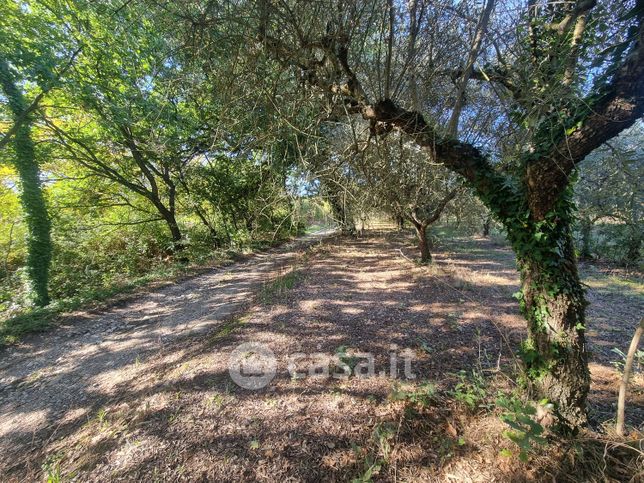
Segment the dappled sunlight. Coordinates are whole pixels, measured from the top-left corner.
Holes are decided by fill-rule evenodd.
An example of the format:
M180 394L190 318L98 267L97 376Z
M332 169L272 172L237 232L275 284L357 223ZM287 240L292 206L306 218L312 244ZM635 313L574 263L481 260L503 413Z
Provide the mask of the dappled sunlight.
M620 277L613 276L605 277L597 277L593 275L589 277L584 278L584 283L591 289L608 293L617 293L625 296L640 297L644 296L644 283L640 280L631 280Z
M7 408L6 411L14 416L20 416L7 423L5 423L0 426L0 437L6 438L15 433L27 436L30 435L40 427L46 423L48 418L48 411L44 409L40 410L31 410L33 411L19 409L20 405L14 408Z
M239 302L254 290L271 289L266 273L251 282L242 274L227 273L225 282L181 301L159 294L132 310L117 307L108 317L122 317L128 327L80 343L72 337L67 354L54 369L34 368L26 373L24 391L65 383L68 390L77 391L72 401L60 395L46 403L28 402L5 427L5 435L19 442L28 430L46 435L52 420L60 421L60 435L45 447L48 455L77 444L80 452L66 457L67 468L99 468L100 458L108 461L113 475L125 478L148 474L161 460L170 465L203 465L211 476L233 472L241 478L249 468L274 476L287 467L303 475L347 475L362 471L365 454L351 448L373 446L374 431L383 424L400 424L403 406L391 400L391 393L399 385L413 389L427 382L446 395L475 367L492 375L514 363L514 353L525 334L525 325L510 294L519 278L511 266L486 265L481 271L469 266L469 252L448 262L422 268L389 253L402 244L386 237L330 243L324 256L309 258L291 288L273 292L250 306ZM479 468L472 458L496 460L490 478L505 464L497 458L504 428L498 417L475 418L462 427L450 403L423 422L422 436L403 432L398 440L395 460L403 468L424 468L427 478L435 474L430 466L449 461L444 473L468 478ZM229 356L238 345L251 342L270 348L275 357L275 376L266 387L252 391L235 385L229 373ZM593 419L605 421L613 417L615 393L619 379L614 367L604 359L591 363ZM588 332L591 345L613 360L611 341L603 339L612 324L590 312L596 322ZM341 378L340 357L352 364L367 364L366 353L372 358L374 376ZM637 417L643 392L633 388L630 417ZM469 445L484 438L491 443L486 450ZM54 413L50 404L60 399L66 410ZM223 306L231 309L228 319L216 314ZM320 463L314 469L304 462L313 457ZM413 379L405 380L407 357ZM370 245L370 256L364 256L360 247ZM622 328L613 327L615 334L626 337ZM26 417L31 421L25 427L18 423ZM639 373L633 380L635 386L642 381ZM186 300L195 304L186 311ZM347 245L358 249L337 249Z

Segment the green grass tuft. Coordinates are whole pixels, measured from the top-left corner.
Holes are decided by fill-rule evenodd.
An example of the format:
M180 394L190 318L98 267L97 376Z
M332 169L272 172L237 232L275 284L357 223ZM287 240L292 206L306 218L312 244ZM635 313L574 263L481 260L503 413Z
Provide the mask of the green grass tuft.
M264 304L270 304L284 297L284 295L296 285L303 277L303 275L300 271L293 269L291 271L281 275L263 286L258 296L259 301Z

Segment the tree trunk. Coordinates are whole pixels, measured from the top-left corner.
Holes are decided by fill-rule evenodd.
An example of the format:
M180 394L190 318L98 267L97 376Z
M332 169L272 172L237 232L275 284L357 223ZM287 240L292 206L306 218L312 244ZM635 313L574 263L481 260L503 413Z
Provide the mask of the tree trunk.
M426 264L431 263L432 257L430 252L429 245L427 237L427 226L421 223L417 223L416 221L412 221L413 226L414 226L418 242L418 246L421 256L420 261L422 264Z
M404 224L405 220L403 216L397 215L395 218L395 219L397 226L398 231L400 231L404 230Z
M175 219L174 215L171 215L170 219L167 219L166 222L171 233L172 239L174 243L176 248L182 248L182 240L183 236Z
M641 245L642 241L642 236L641 231L637 225L629 225L629 234L627 244L626 263L637 263L640 258Z
M448 122L447 131L449 135L455 138L457 137L459 119L465 103L465 93L469 80L472 76L474 64L479 54L490 16L494 8L495 0L487 0L487 3L482 13L478 23L476 33L470 50L465 68L463 71L462 76L457 85L456 100L452 114Z
M591 243L592 227L592 223L587 218L582 218L580 221L580 233L581 237L580 258L583 259L591 259L592 257Z
M482 232L482 236L484 237L488 237L490 232L491 221L491 217L489 214L485 219L483 223Z
M344 201L335 196L329 196L329 201L331 206L334 219L340 229L342 234L349 235L355 234L356 230L352 215L348 211Z
M166 216L164 216L164 219L172 237L172 241L174 242L175 250L179 250L183 248L183 235L180 230L177 221L172 213L170 213Z
M221 242L219 234L213 225L209 221L203 212L199 207L195 205L195 212L202 222L202 223L207 229L209 233L213 243L214 247L217 248L221 247Z
M253 217L251 216L245 218L245 224L246 230L250 233L254 232L253 231Z
M210 222L206 216L206 215L199 205L199 203L193 200L192 205L195 212L202 223L207 229L209 233L215 248L221 247L221 241L220 236L214 226ZM181 177L180 179L183 187L187 196L192 200L189 184L185 182Z
M641 318L632 340L625 361L623 375L619 390L617 416L616 427L616 431L619 436L624 436L625 416L625 412L626 392L631 373L634 357L641 337L644 330L644 318Z
M181 251L184 247L183 240L183 236L176 220L175 213L164 205L159 201L155 201L154 203L159 213L165 222L170 232L173 243L173 247L170 251L171 253Z
M528 339L523 343L521 353L525 366L528 385L538 399L546 398L553 406L560 430L575 430L586 423L586 412L585 405L590 383L584 334L585 306L584 292L578 276L571 231L567 223L560 220L552 231L543 237L550 241L524 251L518 260L522 283L520 302L522 311L528 322Z
M51 224L42 190L39 167L35 156L34 145L31 135L31 118L27 114L21 122L19 118L27 111L27 106L22 92L14 79L8 64L4 59L0 59L0 85L7 99L16 124L14 137L15 153L15 160L14 164L20 178L20 196L22 208L24 212L27 228L27 270L34 304L38 306L45 306L49 304L48 279L52 250L51 243Z

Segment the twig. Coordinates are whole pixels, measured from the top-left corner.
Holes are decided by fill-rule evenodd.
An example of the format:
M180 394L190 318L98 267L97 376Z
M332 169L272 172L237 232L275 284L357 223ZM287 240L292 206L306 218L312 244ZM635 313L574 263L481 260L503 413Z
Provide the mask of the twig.
M644 331L644 318L641 318L630 345L625 362L622 380L620 386L618 400L616 432L619 436L623 436L624 434L625 407L626 391L631 373L634 356L640 340L641 336Z

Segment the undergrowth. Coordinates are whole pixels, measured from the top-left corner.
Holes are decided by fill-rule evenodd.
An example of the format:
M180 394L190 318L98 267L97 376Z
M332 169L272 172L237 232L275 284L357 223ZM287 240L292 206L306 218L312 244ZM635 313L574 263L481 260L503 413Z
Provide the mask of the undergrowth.
M155 282L164 282L176 279L190 274L196 268L178 263L157 268L146 275L115 283L106 287L90 288L81 292L74 296L54 301L45 307L39 308L33 307L25 309L16 315L0 321L0 345L7 345L15 343L26 334L45 331L53 325L62 314L70 312L86 307L93 308L117 296L130 294L143 287Z
M404 462L396 460L397 445L405 444L428 446L428 450L439 460L430 465L437 480L441 480L458 457L470 461L469 453L490 447L491 441L506 441L492 444L492 452L479 461L489 469L492 464L501 481L525 478L530 473L540 481L587 482L624 481L641 481L644 476L644 453L641 447L644 440L639 432L632 433L630 438L618 437L610 432L602 433L586 430L576 436L563 437L550 432L542 423L543 414L552 408L545 399L536 403L525 399L516 390L500 389L495 379L486 377L479 371L458 373L458 383L450 390L439 390L436 385L428 381L412 384L393 384L387 404L394 405L386 412L389 416L375 424L370 439L361 445L353 444L353 451L357 458L353 483L387 480ZM490 421L482 425L488 430L481 432L467 430L468 426L476 427L483 420ZM498 455L512 461L510 466L498 465ZM490 424L494 419L502 425Z
M303 276L302 272L296 269L293 269L287 272L279 274L276 278L264 284L258 296L258 300L265 305L269 305L281 299L289 290L293 289Z
M28 306L12 311L0 312L0 346L14 344L27 334L46 331L57 323L64 314L84 308L96 308L116 297L129 295L150 284L174 281L200 273L206 269L231 263L243 256L240 252L225 250L211 256L207 259L201 258L194 263L187 263L177 260L170 260L152 267L143 275L129 277L123 274L119 277L106 281L104 285L89 284L86 288L77 291L74 295L53 300L48 306L39 308ZM279 277L272 283L265 286L260 296L266 301L293 287L299 276L296 272ZM278 240L273 244L258 244L252 248L262 250L281 243L285 240Z

